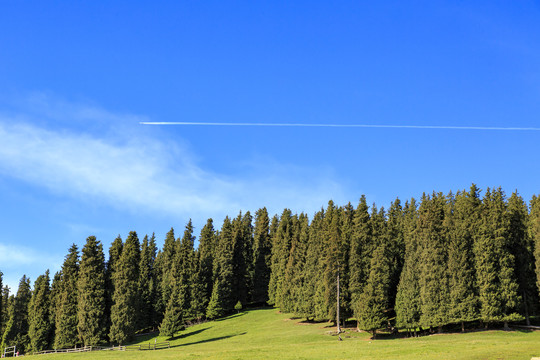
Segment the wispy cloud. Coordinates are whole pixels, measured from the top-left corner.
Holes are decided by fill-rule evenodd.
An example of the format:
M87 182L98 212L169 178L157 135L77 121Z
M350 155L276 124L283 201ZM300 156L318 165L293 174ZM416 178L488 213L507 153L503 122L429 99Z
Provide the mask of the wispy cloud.
M188 217L214 217L226 214L232 215L239 210L255 209L266 205L269 210L279 212L284 206L310 211L319 207L331 198L344 199L343 187L329 175L320 176L321 172L328 174L332 172L298 168L285 164L267 165L264 174L255 168L237 176L223 175L197 165L194 154L179 142L171 143L141 132L133 132L128 135L116 128L117 123L139 128L140 117L112 114L102 109L85 106L49 106L41 99L41 108L48 109L43 116L50 119L61 118L91 119L90 124L101 119L107 131L84 131L79 127L59 126L54 127L39 121L39 110L31 113L0 115L0 173L39 186L45 187L54 192L85 200L97 199L118 208Z
M15 293L17 291L18 283L20 279L18 274L27 273L29 268L39 268L40 271L49 268L52 274L57 271L60 270L63 259L60 257L49 254L45 254L41 251L36 250L25 246L4 244L0 243L0 254L2 254L2 271L4 272L3 279L3 285L6 285L10 287L11 293Z

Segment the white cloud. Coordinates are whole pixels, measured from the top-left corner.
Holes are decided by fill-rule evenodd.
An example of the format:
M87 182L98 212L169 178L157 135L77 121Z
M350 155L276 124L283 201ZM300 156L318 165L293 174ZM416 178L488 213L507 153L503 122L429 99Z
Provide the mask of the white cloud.
M60 257L47 254L25 246L4 244L0 243L0 252L2 259L1 263L3 273L3 286L7 285L11 289L11 293L16 293L20 278L17 274L28 274L37 272L44 273L46 269L50 269L52 277L56 271L60 270L63 259ZM31 278L32 283L36 278Z
M332 198L338 201L345 198L339 183L331 179L331 175L320 177L321 170L300 169L293 166L266 162L264 172L252 167L249 172L234 177L222 175L203 169L194 162L194 157L181 142L169 143L138 131L123 131L127 124L137 128L140 117L111 114L104 110L86 106L64 105L47 106L46 98L40 98L40 105L29 114L0 115L0 173L36 185L45 187L56 193L84 200L98 200L118 208L188 217L215 217L234 214L239 210L253 210L266 205L271 212L280 212L284 206L299 211L314 211ZM90 120L89 128L97 122L101 128L105 127L107 131L81 131L80 122ZM39 112L40 108L47 119L61 119L54 128L50 126L50 121L40 121ZM72 117L80 126L69 126L65 120Z

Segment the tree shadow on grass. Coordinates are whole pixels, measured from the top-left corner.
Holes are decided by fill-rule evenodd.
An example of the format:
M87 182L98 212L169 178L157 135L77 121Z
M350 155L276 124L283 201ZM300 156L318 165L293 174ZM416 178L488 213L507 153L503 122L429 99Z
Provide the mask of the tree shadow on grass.
M173 341L171 340L176 340L185 338L189 336L198 334L202 332L211 328L212 327L207 327L209 328L204 328L187 332L182 332L181 334L171 337L166 340L168 340Z
M226 339L238 336L244 335L247 333L245 332L242 333L234 334L223 336L207 339L202 340L193 342L175 345L170 346L171 348L180 347L191 345L200 344L204 343L217 341Z
M214 321L218 322L231 319L234 318L242 316L243 316L247 313L244 311L239 313L234 314L221 318L214 320Z

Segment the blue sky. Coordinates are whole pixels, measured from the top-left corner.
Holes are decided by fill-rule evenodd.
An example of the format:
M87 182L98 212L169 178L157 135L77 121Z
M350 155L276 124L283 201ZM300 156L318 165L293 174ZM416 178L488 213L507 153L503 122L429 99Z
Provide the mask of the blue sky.
M171 225L179 236L189 218L193 219L197 235L208 216L219 224L225 216L266 206L274 214L286 207L311 214L332 199L341 204L351 201L355 206L362 193L379 206L386 206L395 198L421 197L422 192L459 190L476 183L483 189L500 185L509 193L517 189L526 200L540 192L539 131L450 130L446 129L170 126L139 125L142 121L344 124L507 127L540 127L540 5L533 1L514 1L310 2L94 2L5 1L0 12L0 214L0 269L8 286L15 287L24 272L33 280L48 268L57 272L71 243L82 246L89 235L96 235L107 248L119 233L123 238L133 229L142 237L155 231L160 246Z

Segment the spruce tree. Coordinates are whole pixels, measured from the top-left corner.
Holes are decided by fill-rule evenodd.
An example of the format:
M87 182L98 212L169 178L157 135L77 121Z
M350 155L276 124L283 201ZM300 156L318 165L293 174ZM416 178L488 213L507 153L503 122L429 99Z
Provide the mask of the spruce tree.
M338 274L344 274L344 267L347 257L347 245L342 243L343 238L341 232L342 211L331 201L329 201L325 215L324 228L324 249L323 256L321 260L321 270L323 275L324 297L324 318L336 321L337 309L337 284Z
M96 240L95 236L89 236L82 250L77 287L78 289L77 311L78 323L77 327L80 341L86 346L96 345L105 338L106 332L106 323L105 314L106 300L105 261L102 244Z
M535 195L534 194L530 202L530 211L529 216L528 229L529 235L532 240L534 244L535 269L536 275L536 282L537 288L540 296L540 198Z
M157 249L155 241L155 236L153 233L149 241L147 234L144 238L141 247L141 252L139 268L140 269L138 285L138 290L140 298L140 321L139 328L144 329L149 329L153 327L157 318L155 311L155 303L157 299L156 285L155 262Z
M309 237L309 221L307 215L302 212L295 222L296 223L289 258L286 269L285 282L288 292L289 303L285 310L301 316L303 313L302 305L305 301L302 290L305 282L304 274L304 269L306 262L306 255Z
M266 208L261 208L256 213L255 219L254 234L253 259L253 291L252 298L254 303L264 303L268 301L268 286L270 278L271 254L271 241L269 231L269 216Z
M378 329L380 329L386 325L388 320L387 314L387 310L389 306L389 291L391 283L391 276L390 257L386 249L384 242L378 245L373 254L370 265L369 275L360 297L360 301L362 305L358 310L356 314L359 329L372 332L374 338Z
M302 251L301 248L300 239L299 220L297 215L293 215L291 223L291 246L288 257L283 276L280 311L290 313L294 311L295 303L294 288L296 285L294 281L296 277L296 270L299 264Z
M78 342L78 335L77 326L78 322L77 311L77 283L79 268L78 248L74 243L70 248L68 253L65 258L61 272L61 292L58 297L56 305L57 307L55 324L56 322L54 349L69 348L75 346Z
M251 250L252 244L252 240L251 217L248 211L246 214L248 218L243 217L241 213L232 221L233 229L233 280L232 289L234 296L234 304L239 301L244 305L248 302L250 286L250 269L252 258Z
M441 193L433 193L431 197L424 195L420 204L417 228L418 243L421 248L420 257L420 272L419 276L421 307L421 312L420 323L425 327L437 326L440 333L442 330L442 326L449 323L449 300L447 295L449 290L448 286L447 259L447 239L445 231L444 222L446 199Z
M509 242L508 246L515 259L515 274L519 287L518 292L522 299L520 313L524 315L526 319L527 325L530 325L530 314L535 313L538 302L538 296L536 287L534 283L530 280L535 278L534 255L534 241L528 231L528 211L527 206L522 198L516 191L509 197L507 212L509 220L508 240Z
M349 203L343 207L341 214L341 241L343 248L344 246L343 253L344 259L342 259L341 264L342 270L340 274L340 314L342 319L346 319L353 316L353 312L351 306L350 275L350 269L349 265L351 246L354 230L354 220L356 211L352 204Z
M306 317L308 320L312 319L320 318L319 316L322 311L322 306L318 306L323 303L321 288L322 290L322 275L320 262L324 249L324 244L322 235L324 222L324 209L315 214L311 223L308 229L307 239L306 262L303 267L303 272L302 277L304 280L302 288L302 303L300 304L299 315Z
M156 259L156 266L158 290L158 299L156 309L159 314L164 314L170 298L172 295L172 284L174 283L171 275L171 271L177 247L178 242L175 238L174 230L172 227L166 235L165 241L162 250L158 252Z
M8 311L9 317L2 339L1 348L5 348L7 346L17 346L17 350L21 353L25 353L28 349L30 344L30 340L28 335L29 325L28 310L31 298L30 278L29 280L24 274L20 281L16 296L12 297L10 303Z
M180 305L178 300L179 296L179 286L175 285L177 286L173 286L173 292L171 298L170 298L164 315L163 320L159 328L160 335L163 336L173 337L176 332L180 331L183 327L184 320L182 315L183 311Z
M0 316L3 318L2 326L0 329L0 337L4 332L8 318L8 308L9 292L9 288L6 284L4 287L0 289L1 293L0 294L0 300L2 304L2 311Z
M421 310L419 275L420 261L419 263L421 249L418 244L416 228L417 219L418 215L416 202L413 197L410 202L406 202L404 209L404 230L405 252L404 264L397 291L395 308L396 314L396 327L403 328L416 332L416 328L419 327Z
M269 284L269 303L277 307L281 307L282 305L283 284L285 273L286 263L287 263L291 245L292 219L292 214L289 209L285 209L281 216L276 230L272 240L271 274Z
M54 347L54 343L56 324L56 318L58 310L58 304L60 303L60 299L62 292L62 276L61 271L57 271L53 277L50 292L50 308L49 308L51 328L52 330L50 336L49 343Z
M113 296L115 287L114 284L114 274L117 268L117 264L120 258L122 251L123 247L123 243L122 239L119 234L115 240L112 243L109 249L109 257L108 261L106 265L106 304L105 313L107 334L109 330L111 325L111 310L113 303Z
M176 267L175 278L176 294L172 296L177 298L180 308L185 318L186 317L191 315L191 283L193 268L194 244L195 238L193 235L193 227L191 218L186 226L186 227L177 251L173 267Z
M49 348L52 330L52 325L50 319L50 284L49 271L47 270L45 274L39 276L35 282L33 292L28 310L29 312L29 328L28 332L30 340L30 349L34 352L38 352Z
M234 295L232 289L234 272L232 263L234 250L233 228L229 217L226 217L223 223L221 231L218 237L218 243L216 248L214 264L214 284L212 289L212 293L207 310L206 316L211 319L215 319L224 315L234 308Z
M519 286L515 272L515 258L511 251L509 237L509 218L506 212L507 206L504 193L500 188L492 191L488 188L483 198L481 223L479 236L475 244L475 265L480 305L480 317L486 323L503 321L506 329L508 322L522 319L517 312L520 305Z
M208 218L207 222L201 231L199 239L199 244L196 257L197 264L196 277L192 284L193 288L192 307L195 317L199 319L205 316L209 301L212 293L213 279L214 248L216 241L216 235L213 226L213 220Z
M190 279L194 240L192 223L190 219L187 224L181 242L175 242L176 247L168 275L172 282L171 286L171 297L169 298L162 322L160 326L160 335L173 337L176 332L182 329L185 315L189 314L191 303L190 292L191 288Z
M363 305L361 298L360 298L367 280L370 263L370 258L373 244L371 223L370 219L369 208L364 195L362 195L358 206L355 212L353 220L353 231L351 237L349 256L349 267L350 271L349 290L351 294L351 308L354 314L358 313Z
M113 275L114 292L112 297L113 303L111 310L111 326L109 336L111 342L122 344L131 339L137 330L139 310L140 306L138 290L138 286L140 255L140 244L136 232L131 231L126 240L120 257L117 264L117 268Z
M404 213L400 199L397 199L392 202L387 214L387 253L389 257L390 275L390 280L388 292L388 304L390 308L394 308L401 273L403 268L405 255L404 224Z
M449 315L450 321L460 323L464 332L464 323L478 319L478 299L475 281L476 277L474 263L474 254L473 249L474 241L478 236L478 230L480 218L481 202L479 195L480 190L473 184L468 192L458 192L455 198L455 202L452 213L447 215L447 220L448 230L448 263L450 310Z

